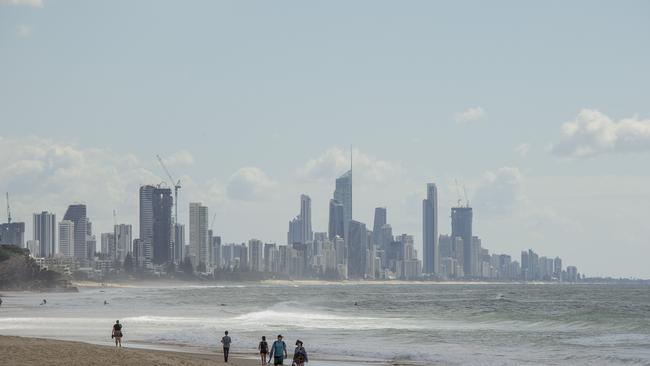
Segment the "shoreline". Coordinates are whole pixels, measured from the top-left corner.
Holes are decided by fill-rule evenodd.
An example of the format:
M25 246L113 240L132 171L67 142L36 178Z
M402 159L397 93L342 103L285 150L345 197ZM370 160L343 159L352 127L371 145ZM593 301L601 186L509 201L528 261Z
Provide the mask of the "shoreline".
M208 354L192 352L184 352L168 350L160 350L132 347L118 349L113 345L100 345L75 341L67 341L51 339L13 336L2 336L0 338L0 352L2 356L3 364L32 366L43 365L95 365L99 366L120 365L135 365L152 366L156 365L171 366L191 366L226 365L222 360L221 353ZM229 360L228 365L241 366L250 366L259 365L256 361L236 356Z
M481 286L498 285L563 285L630 285L626 283L598 282L580 282L576 283L547 281L531 281L527 282L515 281L419 281L393 280L350 280L332 281L303 279L299 280L273 280L275 279L252 281L210 281L192 280L184 281L171 279L167 280L132 280L99 282L89 281L71 281L72 286L79 288L140 288L144 287L151 288L182 287L190 286L207 287L258 285L283 286L337 286L376 285L393 285L397 286L404 285L440 286L457 285ZM22 290L28 292L40 292L38 291ZM21 291L19 290L4 290L7 291ZM645 285L643 282L637 285Z
M119 349L112 344L108 345L60 339L0 335L0 352L4 365L14 365L37 366L46 364L55 366L74 365L78 364L100 366L131 365L154 366L204 366L211 365L224 366L228 365L237 366L252 366L259 365L260 361L256 354L233 352L227 363L223 362L223 354L219 351L212 351L199 347L190 347L179 345L174 345L139 343L132 343ZM314 358L311 363L324 366L381 366L389 364L383 361L344 360L321 358ZM411 364L390 362L390 366L406 366ZM291 358L285 360L285 364L291 364Z
M135 344L127 347L117 348L113 345L102 345L91 343L43 338L0 335L0 352L4 365L14 365L37 366L46 364L55 366L74 365L78 364L100 366L131 365L154 366L204 366L211 365L254 366L260 364L260 360L252 354L238 353L233 353L228 363L224 363L222 353L217 351L210 351L185 347L166 347L162 345ZM326 366L346 366L384 365L387 363L375 361L363 362L364 361L315 359L311 363ZM284 361L290 365L290 358Z

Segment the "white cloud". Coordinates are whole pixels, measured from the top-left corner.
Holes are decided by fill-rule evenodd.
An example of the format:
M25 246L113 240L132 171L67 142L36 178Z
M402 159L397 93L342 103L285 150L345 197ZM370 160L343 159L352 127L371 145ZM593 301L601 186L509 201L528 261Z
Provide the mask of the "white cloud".
M27 25L18 25L16 29L16 33L21 37L29 37L32 33L32 27L31 27Z
M186 150L180 150L168 156L162 158L165 165L169 167L176 166L190 166L194 164L194 158L192 154Z
M650 119L640 119L636 116L615 121L606 115L596 110L588 109L582 109L575 120L564 123L562 127L562 133L560 141L551 147L551 151L560 156L583 158L609 153L644 152L650 151Z
M463 123L474 122L480 120L485 117L486 113L482 107L471 107L463 111L455 114L454 118L457 123Z
M39 8L43 7L43 0L0 0L0 4L3 5L9 5L24 6L35 7Z
M261 169L254 167L243 167L236 171L230 178L226 189L229 198L242 201L255 201L267 199L269 195L272 191L276 184L276 183L267 176Z
M350 169L350 159L349 152L339 147L331 147L325 151L322 155L317 158L309 160L298 172L298 176L302 179L308 181L319 181L319 182L331 180ZM400 164L384 160L381 160L355 149L353 152L353 170L356 177L364 181L377 182L383 182L389 178L397 175L401 170Z
M138 189L141 184L155 184L162 182L160 178L142 165L136 157L130 154L120 154L110 150L85 148L36 137L27 138L8 138L0 139L0 190L10 192L12 199L12 210L16 219L31 224L31 213L43 210L55 212L59 219L68 205L74 202L83 202L87 204L91 220L100 227L108 228L112 221L112 209L117 210L119 219L135 224L138 204Z
M473 204L481 213L498 215L509 214L521 203L526 203L527 199L523 191L524 176L517 167L502 167L495 171L487 171L475 191L473 200Z
M526 157L530 151L531 147L532 146L528 143L522 143L515 147L514 151L522 157Z

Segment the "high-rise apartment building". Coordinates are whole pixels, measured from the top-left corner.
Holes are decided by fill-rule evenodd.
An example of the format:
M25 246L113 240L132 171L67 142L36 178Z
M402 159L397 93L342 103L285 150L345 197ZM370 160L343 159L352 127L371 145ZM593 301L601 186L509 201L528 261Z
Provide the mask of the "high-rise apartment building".
M56 218L55 214L44 211L42 213L33 213L33 239L39 241L39 250L36 254L41 257L53 257L56 253Z
M74 257L74 250L75 246L74 242L75 238L74 222L69 220L63 220L58 224L59 228L58 236L59 240L58 250L58 254L64 257L69 258Z
M480 238L476 236L472 236L472 240L470 254L472 256L471 260L472 266L472 277L481 277L482 275L481 270L482 272L482 261L481 257L482 247Z
M175 223L174 238L174 263L178 264L182 263L187 255L185 248L186 248L185 235L185 226L179 223Z
M368 232L367 234L366 224L353 220L349 222L348 229L348 233L346 236L346 241L348 253L348 276L351 278L364 278L366 271L366 264L368 244Z
M139 254L143 264L153 263L154 264L163 264L167 263L171 260L172 242L172 217L171 213L173 204L171 189L148 185L140 186L140 237L142 250Z
M86 225L86 242L87 258L90 259L94 258L95 254L97 251L97 243L96 238L92 231L92 223L88 217L87 216Z
M210 244L210 265L217 268L221 268L222 264L222 251L221 236L213 236L210 234L211 241Z
M300 198L300 214L289 222L289 229L287 235L287 245L292 245L296 243L304 244L313 241L313 234L311 222L311 200L309 196L303 194Z
M580 278L577 268L578 267L573 266L569 266L567 267L566 268L566 281L571 282L577 282Z
M441 234L438 241L439 243L439 252L440 258L452 258L453 256L453 243L452 239L450 235Z
M562 268L562 259L558 257L556 257L553 261L553 273L554 279L559 280L561 280Z
M14 245L23 248L25 247L24 233L25 231L25 222L11 222L7 223L0 224L0 245Z
M189 205L190 220L189 225L189 256L192 262L195 267L202 263L207 265L209 260L208 245L209 240L208 235L208 207L204 206L199 202L191 202Z
M387 209L384 207L377 207L374 212L373 233L372 238L373 243L372 243L375 248L383 249L382 236L382 229L387 223Z
M521 279L525 281L530 279L530 276L528 272L529 270L529 262L530 260L528 251L522 251L521 254Z
M74 247L73 249L74 257L78 259L89 259L88 252L87 239L88 233L88 221L86 213L86 204L73 204L68 207L63 219L74 223Z
M344 209L343 204L335 199L331 199L329 203L329 214L328 235L330 240L334 241L337 236L341 238L345 238Z
M303 226L301 217L297 216L289 222L289 227L287 235L287 245L292 245L295 243L302 243L302 230Z
M235 246L239 248L239 267L242 271L246 271L250 270L249 251L248 247L243 243L241 245L237 246Z
M475 263L474 263L476 256L472 254L472 207L453 207L451 210L452 232L452 238L459 237L463 239L463 270L466 277L474 277L476 274L472 272L472 269L476 267Z
M254 272L260 272L264 271L264 261L263 257L264 251L263 241L255 239L250 239L248 243L250 254L250 270Z
M128 253L133 251L132 246L132 226L127 224L118 224L114 226L115 250L115 259L121 262L123 262L126 257Z
M277 273L281 271L279 250L275 243L264 243L264 255L265 271L270 272Z
M306 243L313 240L312 222L311 207L311 199L308 195L302 194L300 197L301 209L300 207L301 229L301 242Z
M114 233L102 233L100 237L101 249L102 254L107 254L110 259L114 260L116 257L116 248L115 237Z
M339 202L343 205L343 213L344 225L347 225L348 222L352 220L352 168L350 170L338 178L337 177L335 185L335 190L333 196L334 199Z
M423 207L422 211L423 217L423 272L430 274L437 274L440 261L438 243L438 207L437 188L434 183L429 183L427 186L427 198L423 200Z

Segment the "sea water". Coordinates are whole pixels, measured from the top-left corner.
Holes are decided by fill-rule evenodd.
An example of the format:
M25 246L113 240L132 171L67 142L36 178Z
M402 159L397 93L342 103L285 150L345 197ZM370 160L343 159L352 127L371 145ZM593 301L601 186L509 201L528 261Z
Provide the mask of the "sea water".
M5 292L0 310L0 334L76 340L100 344L110 344L111 325L118 319L123 323L126 346L196 350L214 353L224 332L228 329L233 340L232 350L253 356L261 336L265 335L269 343L282 333L290 352L296 339L301 339L313 359L369 364L396 362L426 365L563 365L650 364L650 286L636 285L500 284L435 284L429 283L371 284L320 283L316 284L229 284L214 285L175 284L113 288L81 288L79 293L58 293L44 294ZM47 299L47 305L39 305L43 297Z

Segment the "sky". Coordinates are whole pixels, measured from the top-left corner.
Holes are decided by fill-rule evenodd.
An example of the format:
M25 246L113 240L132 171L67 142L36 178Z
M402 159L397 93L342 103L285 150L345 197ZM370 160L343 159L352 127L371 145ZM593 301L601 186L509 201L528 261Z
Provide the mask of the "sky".
M508 253L518 260L521 251L531 248L543 256L559 256L588 276L650 277L650 84L650 3L646 1L489 1L327 1L125 1L0 0L0 190L10 193L12 218L27 223L26 239L31 239L32 213L47 210L62 218L68 203L85 202L96 234L111 231L114 209L118 222L137 225L139 185L170 183L155 157L159 153L176 179L180 179L179 222L188 224L188 202L198 200L209 207L212 227L225 243L259 239L284 245L289 221L300 212L300 194L311 195L314 231L327 231L328 202L333 194L335 178L347 170L352 146L354 169L354 218L372 227L374 207L386 207L395 234L412 234L421 255L422 207L427 182L436 182L439 192L439 233L450 233L449 209L461 199L474 207L474 232L492 253Z

